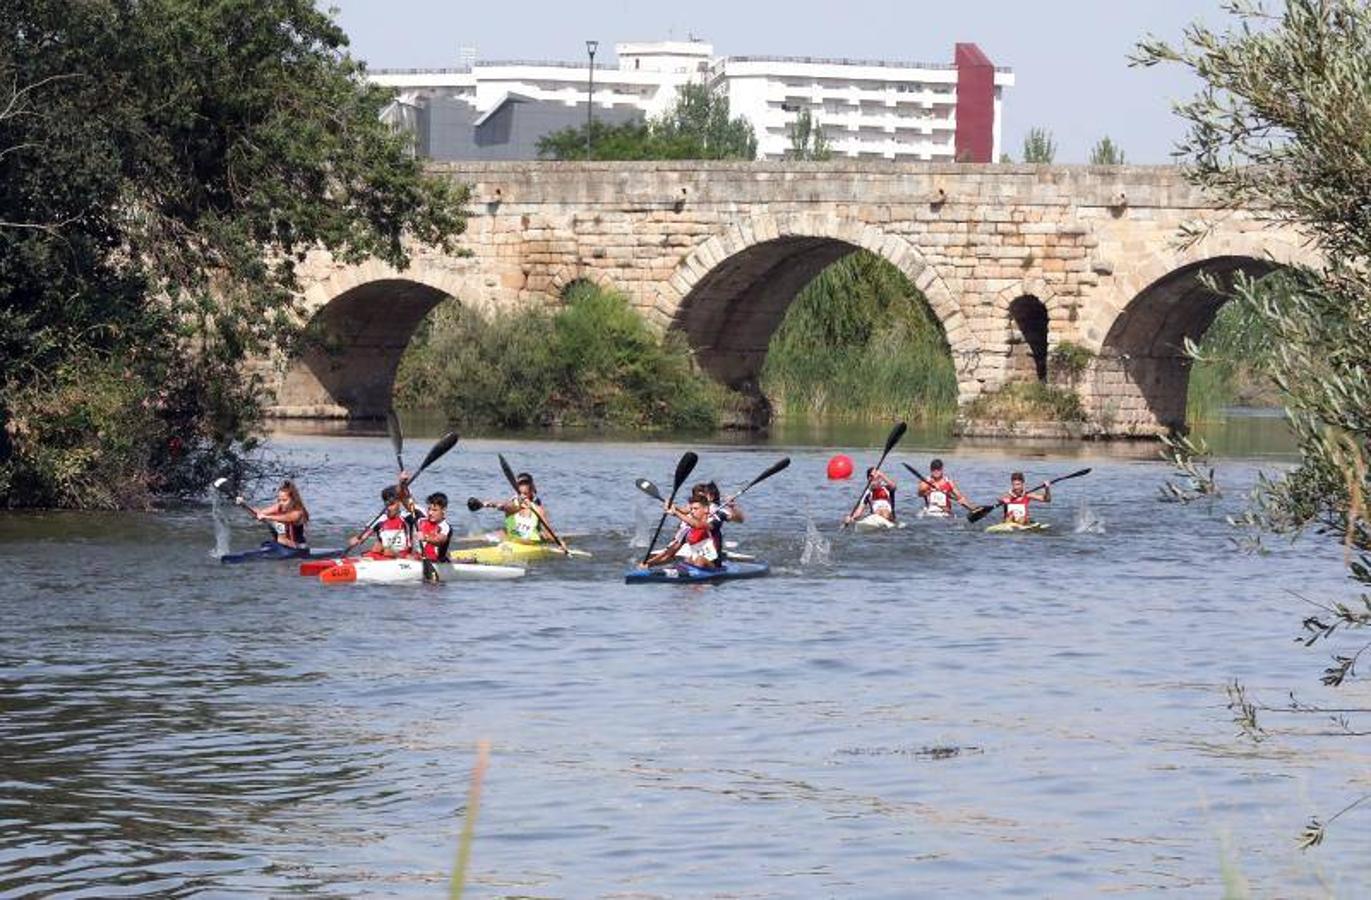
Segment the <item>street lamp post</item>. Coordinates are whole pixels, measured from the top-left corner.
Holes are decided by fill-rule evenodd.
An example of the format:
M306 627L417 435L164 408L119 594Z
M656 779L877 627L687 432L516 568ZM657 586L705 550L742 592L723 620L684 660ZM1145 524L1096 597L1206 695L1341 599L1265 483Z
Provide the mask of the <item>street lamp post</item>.
M594 58L598 47L598 40L586 40L586 46L589 57L589 72L587 106L586 147L586 159L590 161L592 153L593 103Z

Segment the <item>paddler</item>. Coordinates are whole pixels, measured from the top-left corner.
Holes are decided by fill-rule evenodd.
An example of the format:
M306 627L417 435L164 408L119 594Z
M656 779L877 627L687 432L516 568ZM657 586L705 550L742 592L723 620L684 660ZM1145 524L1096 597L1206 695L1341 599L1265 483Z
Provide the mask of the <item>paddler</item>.
M918 492L925 502L924 514L933 517L951 517L953 513L951 506L952 500L956 500L960 505L968 510L975 509L953 481L945 475L943 460L935 458L931 461L928 478L920 482Z
M717 557L721 560L726 557L722 528L725 523L733 523L742 524L745 520L744 513L733 498L723 501L717 482L711 481L698 486L708 501L708 521L716 547Z
M426 497L426 516L418 522L417 535L417 542L420 557L431 562L447 562L451 535L450 525L446 518L448 499L444 493L436 492Z
M386 486L381 492L381 498L386 508L359 534L349 538L348 545L349 550L375 534L376 543L362 555L372 558L413 558L415 554L413 549L416 518L413 501L408 490L408 472L401 472L398 484Z
M999 499L1004 508L1004 521L1020 525L1027 525L1031 523L1029 505L1031 501L1051 503L1051 492L1049 484L1045 484L1031 492L1025 491L1025 481L1023 472L1012 472L1011 477L1011 488L1009 493Z
M667 502L663 505L667 514L676 516L682 523L672 541L664 548L640 564L640 568L646 568L672 561L684 549L683 560L696 568L717 568L719 564L719 554L710 525L710 500L706 490L693 490L688 505L681 509Z
M515 477L516 495L508 501L481 501L483 507L498 509L505 513L504 525L506 538L526 543L539 543L551 540L542 525L543 520L550 522L531 474L524 471Z
M278 489L276 503L260 509L249 506L241 496L236 498L236 503L249 511L257 520L268 524L275 533L275 542L285 547L298 550L308 550L308 542L305 535L305 527L309 519L309 515L296 485L290 480L284 480Z
M896 483L880 470L873 467L867 470L868 488L858 506L844 521L850 524L873 514L893 523L896 522L895 509L895 494L897 487Z

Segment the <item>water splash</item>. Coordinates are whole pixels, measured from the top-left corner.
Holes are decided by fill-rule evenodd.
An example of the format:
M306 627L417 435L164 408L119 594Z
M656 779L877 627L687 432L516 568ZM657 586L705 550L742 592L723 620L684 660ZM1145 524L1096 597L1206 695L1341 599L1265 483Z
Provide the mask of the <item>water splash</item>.
M1107 532L1104 520L1089 507L1088 503L1083 500L1077 509L1075 517L1074 532L1080 534L1103 534Z
M825 566L831 563L831 543L820 534L812 519L807 519L803 550L800 557L800 565L805 566Z
M657 521L660 517L660 509L635 504L634 513L634 528L630 537L629 546L636 548L646 548Z
M230 550L230 540L231 530L227 512L227 505L219 490L210 490L212 518L215 537L215 546L210 555L217 559L227 554Z

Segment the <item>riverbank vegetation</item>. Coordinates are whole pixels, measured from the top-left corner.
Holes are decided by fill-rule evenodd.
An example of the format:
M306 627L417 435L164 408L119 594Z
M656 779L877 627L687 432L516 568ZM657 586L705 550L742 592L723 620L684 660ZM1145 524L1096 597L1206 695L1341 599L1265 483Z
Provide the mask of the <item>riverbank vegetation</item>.
M761 378L762 389L779 416L815 416L842 419L898 418L913 421L947 419L955 414L957 398L956 371L939 321L915 286L892 264L867 251L857 251L832 264L799 293L770 343Z
M1355 634L1371 626L1371 330L1371 231L1365 199L1371 195L1371 65L1371 7L1360 0L1288 0L1276 12L1236 0L1225 5L1233 25L1222 33L1195 22L1179 47L1151 39L1138 47L1139 64L1177 63L1201 79L1203 91L1176 109L1189 128L1179 150L1193 182L1229 205L1264 207L1316 240L1323 267L1290 266L1261 281L1240 277L1230 303L1256 323L1270 352L1256 357L1257 369L1280 386L1301 462L1284 476L1262 481L1243 523L1260 532L1291 534L1311 530L1340 542L1359 596L1355 601L1312 599L1301 620L1300 643L1332 651L1319 681L1328 689L1353 681L1371 642ZM1366 734L1349 720L1371 710L1334 702L1335 711L1292 698L1279 712L1329 717L1348 740ZM1233 686L1235 719L1254 739L1273 734L1256 720L1272 711ZM1335 814L1311 818L1299 839L1306 849L1323 842L1330 822L1371 798L1365 794Z
M292 346L297 262L309 248L324 247L348 263L374 256L402 268L407 259L401 236L443 246L463 228L462 192L425 174L379 117L390 92L364 84L361 66L346 55L346 35L310 0L204 4L190 0L150 0L134 3L25 0L0 5L0 506L122 507L202 490L210 472L229 460L259 419L261 394L240 363L250 355Z
M400 363L394 396L398 406L439 409L456 425L496 428L555 426L633 428L659 430L699 430L716 428L730 405L729 392L706 375L694 371L683 337L676 332L658 336L621 295L580 281L567 290L565 306L555 311L538 308L483 314L454 302L442 305L429 316Z
M1262 322L1243 305L1229 303L1221 308L1213 323L1200 340L1191 369L1187 399L1187 422L1213 421L1228 407L1274 407L1280 405L1279 388L1265 372L1266 360L1274 349L1262 329Z

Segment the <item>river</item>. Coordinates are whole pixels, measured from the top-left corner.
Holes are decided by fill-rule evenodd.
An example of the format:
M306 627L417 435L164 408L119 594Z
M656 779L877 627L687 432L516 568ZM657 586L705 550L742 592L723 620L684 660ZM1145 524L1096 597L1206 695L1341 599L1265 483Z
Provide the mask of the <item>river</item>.
M1222 499L1178 506L1156 500L1169 469L1151 453L1111 446L946 446L912 434L893 457L922 468L936 452L974 498L992 498L1015 467L1038 479L1092 465L1091 476L1063 483L1041 515L1054 526L1045 536L1001 538L964 525L913 519L906 530L864 537L834 527L859 487L823 478L831 448L782 433L767 443L466 439L415 487L448 491L460 531L477 527L461 501L505 492L495 453L536 474L556 521L594 560L544 563L515 585L324 586L284 563L221 567L207 507L151 515L15 514L0 516L0 780L0 893L6 896L223 895L435 896L447 891L478 741L492 747L473 841L470 897L1214 895L1248 886L1259 896L1360 895L1371 889L1371 812L1353 811L1333 825L1325 846L1302 854L1295 841L1309 815L1328 816L1368 789L1364 741L1284 734L1329 729L1323 717L1261 712L1272 736L1258 744L1236 733L1224 685L1238 678L1258 701L1282 707L1289 693L1331 705L1367 705L1364 688L1319 686L1328 651L1293 643L1308 607L1293 595L1348 599L1339 549L1314 540L1269 542L1266 556L1238 553L1226 515L1239 511L1258 473L1286 465L1279 439L1215 436ZM665 484L687 445L701 453L698 474L737 486L786 453L793 467L746 496L747 521L729 534L775 567L772 578L713 587L626 587L620 577L656 518L631 481L640 475ZM281 434L268 445L274 471L301 477L317 543L331 542L371 513L394 464L385 438ZM867 465L883 427L842 448ZM250 521L235 519L231 542L241 549L261 538ZM411 437L405 455L415 464L430 440Z

